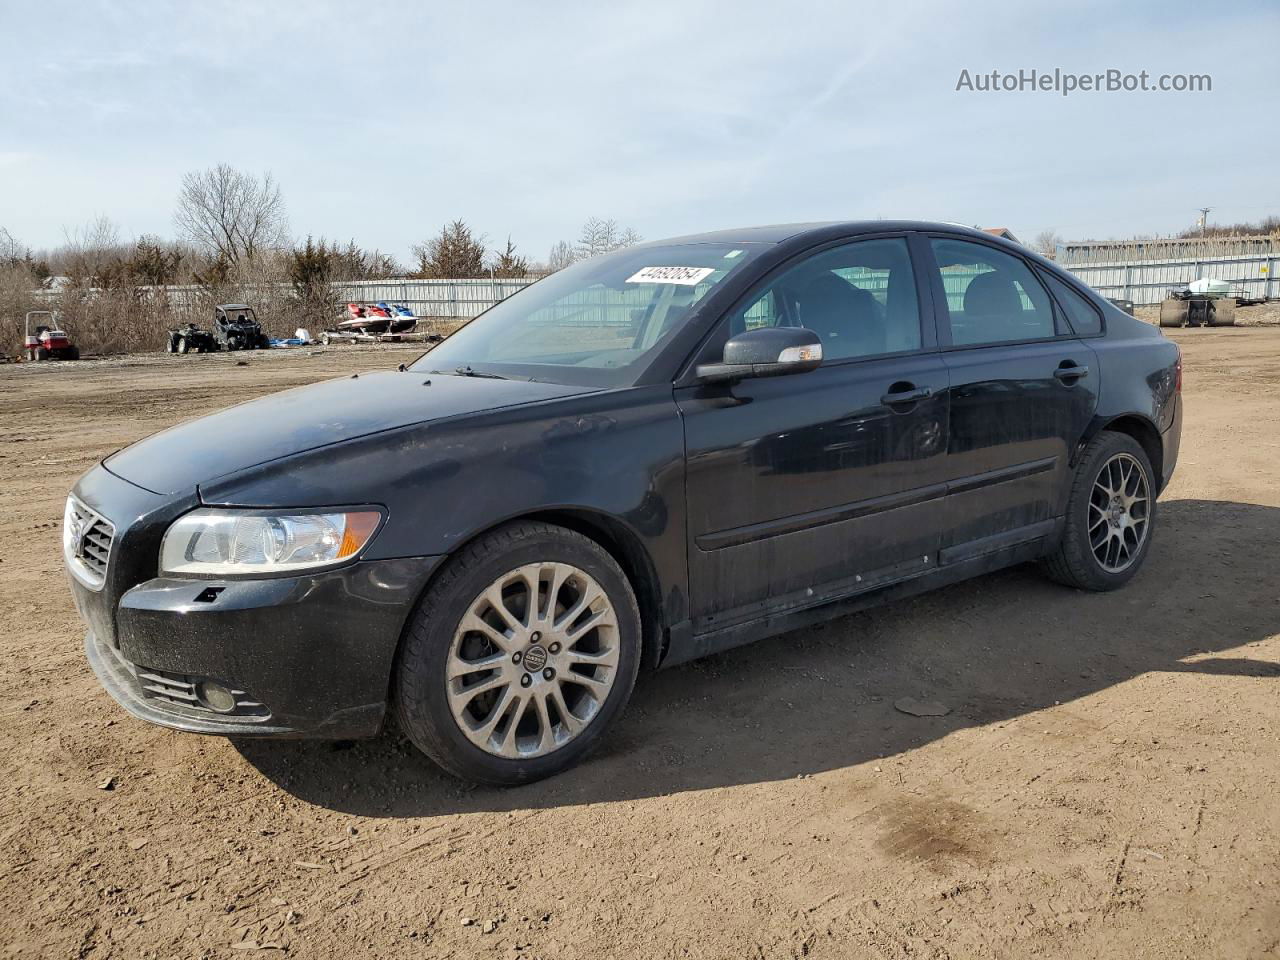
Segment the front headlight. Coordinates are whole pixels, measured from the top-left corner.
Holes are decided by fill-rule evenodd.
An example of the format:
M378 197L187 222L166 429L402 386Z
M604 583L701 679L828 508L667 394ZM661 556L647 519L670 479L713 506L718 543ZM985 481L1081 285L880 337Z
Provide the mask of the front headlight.
M319 513L272 513L261 511L198 509L176 520L165 534L161 548L160 565L162 574L221 576L277 574L331 566L352 558L370 541L382 518L378 511Z

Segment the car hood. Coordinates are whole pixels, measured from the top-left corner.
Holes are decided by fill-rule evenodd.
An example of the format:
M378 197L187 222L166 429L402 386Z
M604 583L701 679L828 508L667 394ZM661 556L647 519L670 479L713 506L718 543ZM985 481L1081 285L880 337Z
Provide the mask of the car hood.
M364 374L314 384L253 400L155 434L106 458L103 465L112 473L153 493L172 494L188 492L198 485L280 458L396 428L587 392L596 388L532 382L409 372Z

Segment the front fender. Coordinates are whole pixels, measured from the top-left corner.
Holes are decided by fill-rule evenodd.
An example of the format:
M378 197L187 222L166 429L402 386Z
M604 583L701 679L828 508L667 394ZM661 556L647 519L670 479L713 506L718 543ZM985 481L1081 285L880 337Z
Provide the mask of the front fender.
M648 555L667 624L687 617L683 431L669 384L598 392L391 430L271 462L200 487L201 500L209 505L248 507L308 507L376 503L388 509L388 521L363 556L370 560L447 554L499 522L533 514L572 509L602 515L628 527Z

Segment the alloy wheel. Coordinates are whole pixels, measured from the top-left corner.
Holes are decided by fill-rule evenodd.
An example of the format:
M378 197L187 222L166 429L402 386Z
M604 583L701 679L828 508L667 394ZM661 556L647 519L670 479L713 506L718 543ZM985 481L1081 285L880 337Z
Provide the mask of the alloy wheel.
M612 688L618 671L620 648L617 616L606 592L588 573L568 563L548 562L523 565L497 578L473 600L454 634L445 672L449 708L462 733L476 746L494 756L525 760L554 752L579 735L596 717Z
M1088 535L1093 554L1102 569L1109 573L1120 573L1127 569L1138 557L1148 532L1150 512L1150 494L1145 470L1132 454L1121 452L1108 459L1097 475L1091 492L1088 513Z

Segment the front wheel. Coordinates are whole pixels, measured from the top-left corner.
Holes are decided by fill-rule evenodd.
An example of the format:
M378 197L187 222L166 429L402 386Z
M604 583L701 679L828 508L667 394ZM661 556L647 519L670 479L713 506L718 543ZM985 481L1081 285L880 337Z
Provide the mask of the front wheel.
M634 686L640 660L640 617L633 589L614 559L593 541L573 531L543 523L517 523L490 533L455 555L423 599L407 630L398 663L395 703L401 727L412 743L450 772L471 782L510 786L543 778L567 769L597 744L624 708Z
M1087 446L1076 468L1061 541L1057 549L1045 559L1045 569L1053 579L1070 586L1093 591L1113 590L1125 584L1137 573L1149 549L1156 512L1156 487L1151 464L1142 446L1126 434L1104 431Z

